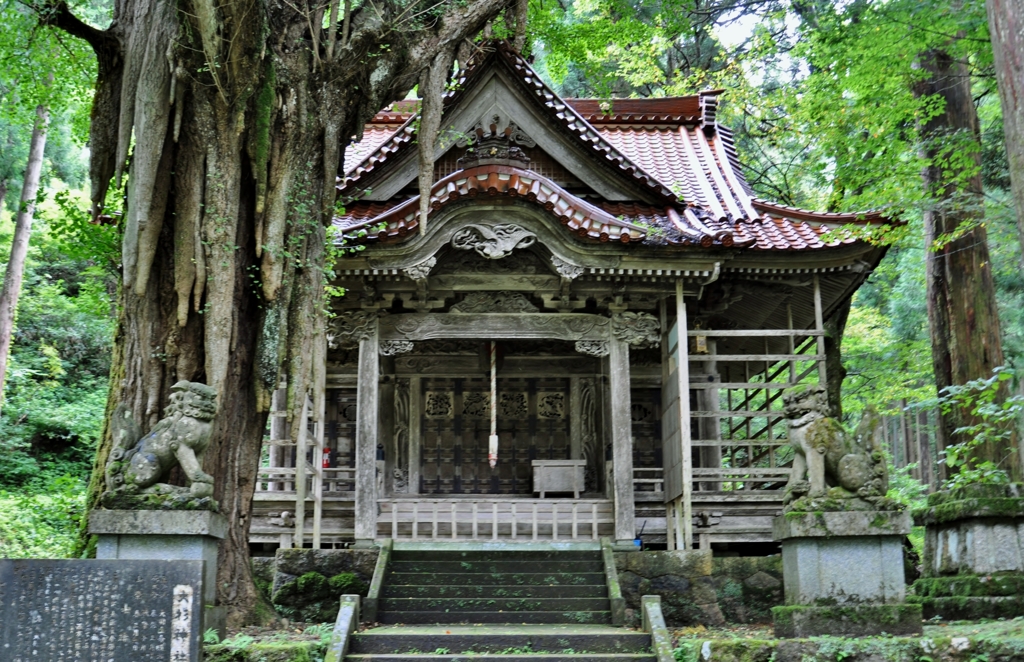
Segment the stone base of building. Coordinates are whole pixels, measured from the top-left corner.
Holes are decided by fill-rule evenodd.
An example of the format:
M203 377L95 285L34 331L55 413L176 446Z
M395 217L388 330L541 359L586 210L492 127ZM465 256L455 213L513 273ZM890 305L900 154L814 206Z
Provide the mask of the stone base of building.
M884 633L897 636L913 636L922 634L922 609L920 604L864 604L837 606L811 606L795 605L779 606L772 609L775 636L779 638L801 638L826 635L840 637L872 636Z
M959 575L921 578L913 584L914 595L907 600L922 605L925 618L937 617L948 620L970 620L986 618L1013 618L1024 615L1024 573L1004 573L991 575Z

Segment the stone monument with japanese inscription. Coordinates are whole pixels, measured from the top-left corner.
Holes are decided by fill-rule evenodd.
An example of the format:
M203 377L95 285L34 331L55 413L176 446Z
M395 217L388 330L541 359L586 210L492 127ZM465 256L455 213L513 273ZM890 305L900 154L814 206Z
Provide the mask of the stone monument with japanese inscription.
M6 662L66 661L93 662L196 662L201 656L203 561L75 560L0 559L0 658Z

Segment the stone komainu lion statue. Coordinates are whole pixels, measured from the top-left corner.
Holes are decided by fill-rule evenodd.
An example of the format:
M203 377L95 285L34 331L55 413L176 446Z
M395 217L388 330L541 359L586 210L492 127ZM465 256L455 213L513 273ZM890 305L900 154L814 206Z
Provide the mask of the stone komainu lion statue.
M108 492L157 494L188 494L196 498L208 497L213 494L213 477L202 470L202 459L209 442L212 419L216 412L216 390L201 383L180 381L171 388L170 404L165 408L165 415L146 436L142 436L127 407L121 404L115 411L112 423L114 442L105 470ZM179 464L190 483L189 489L164 483L172 468Z
M792 506L805 505L810 507L797 509L829 510L827 500L849 499L860 503L845 502L844 506L852 509L879 506L888 489L888 475L885 455L878 440L879 417L873 409L866 410L856 431L852 436L834 419L829 417L826 390L819 386L790 388L783 395L784 413L789 422L789 441L795 452L791 476L786 488L784 502L788 504L805 496L810 501Z

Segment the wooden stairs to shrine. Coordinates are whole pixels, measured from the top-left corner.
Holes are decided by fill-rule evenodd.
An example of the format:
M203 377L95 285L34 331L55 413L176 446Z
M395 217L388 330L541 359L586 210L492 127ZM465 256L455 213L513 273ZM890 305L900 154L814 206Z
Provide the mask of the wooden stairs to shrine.
M377 616L380 626L352 634L346 661L355 662L366 660L476 660L514 662L565 660L572 662L622 661L656 662L651 647L651 635L613 626L605 567L601 549L526 549L524 545L507 545L492 549L394 549L380 595Z

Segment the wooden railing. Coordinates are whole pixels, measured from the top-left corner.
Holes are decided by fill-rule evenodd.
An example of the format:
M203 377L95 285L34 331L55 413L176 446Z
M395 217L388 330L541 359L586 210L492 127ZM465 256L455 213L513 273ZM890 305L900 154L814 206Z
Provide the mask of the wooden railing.
M614 535L614 516L611 501L606 499L507 499L482 497L449 499L415 498L379 499L378 536L404 540L488 540L521 541L596 540L603 536Z
M645 501L660 501L664 495L664 470L660 467L647 468L633 467L633 486L635 498Z
M295 495L295 468L287 467L260 467L257 471L256 493L273 492ZM323 493L353 492L355 488L355 469L350 467L322 468ZM306 472L306 485L305 496L306 500L312 500L314 493L313 481L315 474L307 461Z

